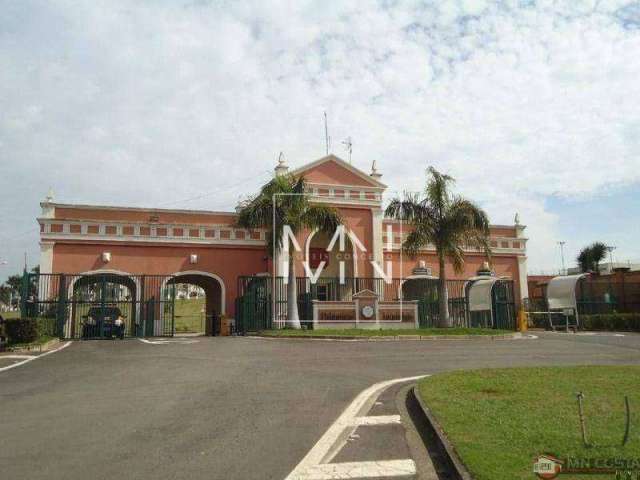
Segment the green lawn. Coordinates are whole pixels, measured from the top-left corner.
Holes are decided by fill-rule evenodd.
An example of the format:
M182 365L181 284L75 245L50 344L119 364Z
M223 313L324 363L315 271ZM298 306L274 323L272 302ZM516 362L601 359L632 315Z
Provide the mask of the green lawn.
M468 328L426 328L422 329L329 329L303 330L286 329L272 330L266 330L259 332L261 335L270 336L288 337L305 336L354 336L365 337L386 336L409 335L435 336L446 335L501 335L514 333L514 331L490 329Z
M482 370L448 373L426 378L419 383L420 394L443 428L462 460L476 480L502 480L533 479L533 460L538 454L549 453L561 458L569 456L606 458L611 457L640 458L640 367L593 366L587 367L529 368ZM576 396L579 391L583 391L588 439L597 446L585 448L582 443ZM632 422L630 439L625 448L621 447L625 424L624 395L629 395ZM615 478L611 476L596 475L578 476L563 474L560 479L583 478Z
M16 311L14 311L0 312L0 316L1 316L5 319L19 318L20 316L20 311L18 310Z
M177 332L204 332L204 313L201 313L205 306L205 298L193 298L189 299L175 299L175 328Z

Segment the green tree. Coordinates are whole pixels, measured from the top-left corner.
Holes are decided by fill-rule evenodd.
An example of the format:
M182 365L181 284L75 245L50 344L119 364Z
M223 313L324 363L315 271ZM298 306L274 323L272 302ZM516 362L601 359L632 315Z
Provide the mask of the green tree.
M415 257L421 248L431 245L435 247L439 265L439 324L443 327L450 327L451 323L449 318L445 263L449 258L456 272L462 272L465 260L464 246L480 247L489 257L491 253L489 243L489 222L487 214L470 200L450 194L449 187L454 181L452 177L438 172L434 167L429 167L427 184L423 196L412 194L405 194L403 199L395 198L391 201L385 212L387 216L403 220L413 227L403 243L403 247L411 257Z
M0 286L0 303L2 304L9 305L9 304L11 300L11 295L12 289L9 285L3 284L1 285Z
M300 233L303 229L316 230L330 234L334 232L342 222L341 216L337 210L331 207L310 202L306 193L306 184L304 178L288 174L277 176L261 188L258 194L239 204L237 208L238 217L237 222L238 226L250 229L263 228L268 231L267 240L268 255L281 252L283 248L283 233L285 225L289 227L294 235ZM300 323L297 304L297 297L293 250L289 249L287 296L287 325L293 328L300 328Z
M607 250L607 246L602 242L594 242L581 250L576 258L579 268L583 273L592 272L600 273L600 263L606 258Z
M22 274L15 274L17 275L13 275L9 276L5 284L9 286L12 291L14 292L14 296L18 295L21 293L22 283L22 278L23 278Z

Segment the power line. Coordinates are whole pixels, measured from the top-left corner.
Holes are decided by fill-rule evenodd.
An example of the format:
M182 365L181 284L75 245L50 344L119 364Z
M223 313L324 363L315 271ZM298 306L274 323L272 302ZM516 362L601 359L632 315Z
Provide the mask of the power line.
M203 198L238 187L251 181L256 180L255 176L244 179L234 184L221 188L200 194L196 196L164 203L156 206L160 207L191 201ZM260 172L264 174L272 173L268 170ZM264 176L260 178L264 179Z

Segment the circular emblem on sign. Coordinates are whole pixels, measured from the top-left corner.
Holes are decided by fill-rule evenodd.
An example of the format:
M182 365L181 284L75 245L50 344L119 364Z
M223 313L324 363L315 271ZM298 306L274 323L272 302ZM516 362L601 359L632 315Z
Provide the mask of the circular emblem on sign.
M550 455L540 455L535 460L533 472L541 479L549 480L554 479L562 472L562 461Z
M362 315L366 318L370 318L375 314L373 306L367 305L363 307L361 311Z

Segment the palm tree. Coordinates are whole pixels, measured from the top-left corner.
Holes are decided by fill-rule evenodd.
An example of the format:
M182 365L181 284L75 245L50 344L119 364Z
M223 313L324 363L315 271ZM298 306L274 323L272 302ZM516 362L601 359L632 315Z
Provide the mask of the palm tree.
M390 217L403 220L410 224L413 228L404 241L403 246L410 256L415 257L420 249L429 245L435 246L439 264L439 324L443 327L451 326L448 308L448 295L446 284L445 260L449 258L457 274L463 271L465 258L463 247L471 246L483 249L490 257L489 236L489 221L486 213L471 201L461 197L450 195L449 185L454 182L453 178L439 172L433 167L428 168L428 177L423 199L418 195L405 193L404 199L394 198L387 208L385 214Z
M237 225L247 229L264 228L268 230L267 241L267 247L269 255L282 251L283 230L285 225L289 227L295 236L304 229L315 230L330 234L334 233L342 222L342 218L337 210L328 206L311 203L306 193L306 186L304 177L296 177L290 174L278 175L260 189L259 194L240 203L237 208ZM287 296L287 325L293 328L300 328L300 323L297 304L297 297L293 250L289 249Z
M606 244L599 242L594 242L594 243L582 249L576 259L580 268L583 273L594 271L599 275L599 264L606 258L607 250L608 250Z

